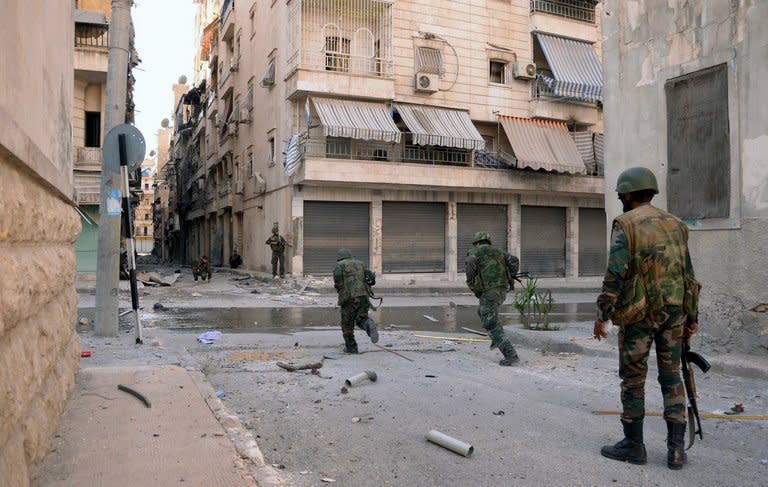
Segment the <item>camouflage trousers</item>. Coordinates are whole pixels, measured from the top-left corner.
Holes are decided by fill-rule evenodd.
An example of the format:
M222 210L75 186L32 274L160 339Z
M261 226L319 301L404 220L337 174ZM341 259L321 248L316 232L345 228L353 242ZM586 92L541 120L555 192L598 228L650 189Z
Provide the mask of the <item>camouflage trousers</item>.
M515 358L517 354L513 346L509 340L505 335L503 327L499 319L499 309L505 300L506 296L506 292L501 288L497 288L486 291L479 296L479 301L478 314L481 320L482 326L488 333L491 340L491 348L498 348L505 358Z
M203 266L197 265L199 266L193 266L192 270L194 279L196 282L201 277L203 281L211 279L211 275L210 270L208 266Z
M278 269L280 277L284 277L285 273L284 263L285 257L284 251L273 251L271 260L272 268L272 273L273 277L278 276Z
M664 417L668 422L685 423L685 393L680 374L680 363L682 347L682 334L686 316L681 307L670 306L649 315L642 321L621 327L618 337L619 355L619 375L621 379L621 399L623 408L622 421L629 423L643 420L645 413L645 384L651 345L655 343L658 367L658 381L661 387L664 405Z
M362 328L364 323L368 318L368 311L370 307L369 299L367 295L347 300L341 307L341 327L345 345L350 346L356 346L354 335L355 326Z

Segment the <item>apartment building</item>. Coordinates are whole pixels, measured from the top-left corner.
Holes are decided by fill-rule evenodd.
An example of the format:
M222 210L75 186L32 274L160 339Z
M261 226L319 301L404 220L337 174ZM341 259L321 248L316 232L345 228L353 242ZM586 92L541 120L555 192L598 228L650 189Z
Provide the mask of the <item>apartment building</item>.
M145 159L141 165L141 186L137 196L138 204L134 210L133 231L136 252L140 254L152 254L154 246L154 221L153 216L154 212L156 169L156 161L153 159Z
M108 64L109 26L111 15L111 0L76 0L74 16L74 88L72 110L72 147L73 153L75 198L81 218L82 230L76 243L77 263L78 272L95 274L96 270L101 170L103 160L102 147L104 136L104 120ZM131 49L130 63L127 75L128 79L126 122L133 122L133 78L130 71L139 61L136 51ZM137 182L139 178L132 174L132 181Z
M602 85L599 2L584 0L439 1L435 0L291 0L287 2L197 1L203 14L198 17L199 46L196 69L208 75L197 80L177 105L175 141L182 257L187 262L206 253L216 265L226 262L233 248L239 251L247 268L267 270L270 255L264 244L275 222L291 244L287 254L291 274L330 274L338 247L346 247L384 278L390 275L461 280L464 258L474 231L489 231L494 243L521 257L521 267L539 276L594 276L604 272L606 238L602 170Z

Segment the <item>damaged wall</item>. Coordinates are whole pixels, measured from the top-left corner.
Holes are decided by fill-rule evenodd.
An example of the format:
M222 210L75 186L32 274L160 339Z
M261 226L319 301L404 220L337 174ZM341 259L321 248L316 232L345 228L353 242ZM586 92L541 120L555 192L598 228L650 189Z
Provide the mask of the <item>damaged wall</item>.
M730 212L728 217L686 220L691 229L690 246L697 276L704 286L702 293L700 344L724 351L758 353L768 351L768 316L762 303L768 303L768 287L765 276L768 260L765 244L768 239L768 116L763 99L768 87L768 2L757 0L606 0L603 12L603 50L604 58L606 159L616 163L606 167L606 211L610 221L622 211L614 193L616 177L625 168L637 165L647 166L655 172L662 192L653 200L658 207L667 208L668 145L667 134L668 123L665 84L668 80L722 64L728 67L728 114L730 142Z
M79 341L74 329L77 301L74 288L75 258L73 243L80 230L79 218L73 208L71 127L70 116L73 97L73 3L38 0L12 0L3 4L4 27L0 31L0 161L0 268L4 271L0 283L0 446L0 486L29 486L30 468L45 456L74 381L79 359Z

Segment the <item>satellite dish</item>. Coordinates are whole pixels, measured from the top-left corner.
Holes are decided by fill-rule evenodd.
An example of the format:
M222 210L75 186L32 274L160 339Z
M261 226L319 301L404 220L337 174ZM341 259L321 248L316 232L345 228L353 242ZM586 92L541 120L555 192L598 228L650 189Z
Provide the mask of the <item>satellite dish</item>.
M161 127L164 128L168 128L170 123L168 118L164 118L161 122Z
M156 151L155 150L151 150L149 154L150 159L151 158L155 156L156 155Z
M187 78L185 75L181 75L178 80L178 84L185 85L187 82Z

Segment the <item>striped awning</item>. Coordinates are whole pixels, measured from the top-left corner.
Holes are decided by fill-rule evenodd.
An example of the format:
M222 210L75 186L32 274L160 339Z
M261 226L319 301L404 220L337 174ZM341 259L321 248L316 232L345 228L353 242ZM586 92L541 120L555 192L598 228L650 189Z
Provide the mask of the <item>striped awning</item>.
M401 133L393 121L389 108L383 103L344 100L324 98L312 98L313 104L323 126L325 136L336 137L345 137L366 140L375 140L392 143L400 143Z
M542 169L549 171L578 174L584 173L586 168L581 155L565 124L561 122L538 120L506 116L500 116L499 120L509 141L518 162L518 168Z
M485 142L475 127L466 111L420 105L397 104L396 109L413 135L413 143L417 145L427 145L480 150L485 149Z
M537 75L555 95L589 102L602 101L603 80L601 63L593 46L589 43L536 32L535 36L541 48L553 74L554 78L543 75Z

